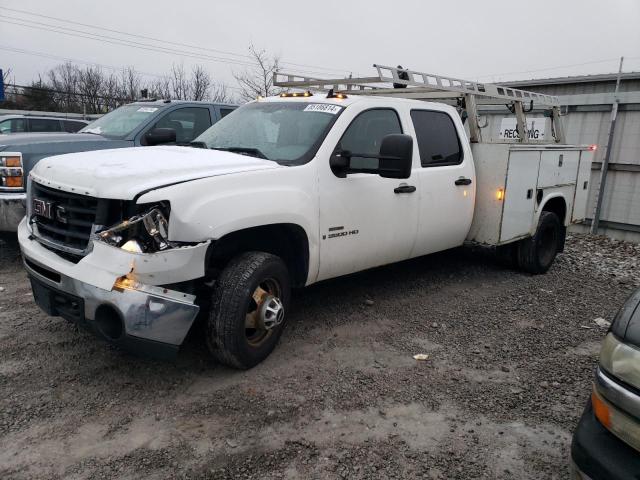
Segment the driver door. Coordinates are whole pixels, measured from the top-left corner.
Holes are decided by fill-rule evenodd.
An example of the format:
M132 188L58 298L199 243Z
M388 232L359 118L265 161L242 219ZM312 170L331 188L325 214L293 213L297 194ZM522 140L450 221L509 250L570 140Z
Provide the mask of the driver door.
M417 233L418 195L409 188L397 188L401 186L417 186L414 172L409 179L401 180L381 177L375 174L358 173L348 174L345 179L339 177L330 169L328 157L320 166L320 263L318 280L326 279L409 258ZM349 151L353 154L378 154L382 140L388 134L403 133L400 116L396 110L389 108L377 108L364 111L354 117L335 149ZM351 168L378 168L378 159L351 156Z

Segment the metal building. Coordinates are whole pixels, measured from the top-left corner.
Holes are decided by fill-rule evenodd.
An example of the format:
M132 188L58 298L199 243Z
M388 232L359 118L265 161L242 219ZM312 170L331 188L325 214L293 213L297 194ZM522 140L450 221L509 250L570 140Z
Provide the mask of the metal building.
M640 241L640 72L622 73L618 97L619 106L601 215L599 232L620 239ZM511 87L559 96L566 116L563 121L568 143L598 145L590 185L588 216L592 219L600 180L600 170L608 136L617 74L594 75L505 82L500 83ZM501 121L508 113L506 106L502 111L495 109L485 111L483 134L488 131L492 139L500 136ZM533 110L527 118L543 118L544 112ZM581 230L587 231L589 226L579 226Z

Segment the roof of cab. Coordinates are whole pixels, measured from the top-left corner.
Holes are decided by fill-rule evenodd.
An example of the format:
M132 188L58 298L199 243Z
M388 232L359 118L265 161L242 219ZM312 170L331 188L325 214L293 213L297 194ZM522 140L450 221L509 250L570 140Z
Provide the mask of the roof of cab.
M455 108L442 102L430 102L422 100L410 99L386 96L362 95L348 95L344 98L327 98L325 94L320 93L305 97L289 97L273 96L261 98L252 102L289 102L329 104L347 106L354 104L370 104L374 106L398 104L398 103L423 109L427 108L431 108L439 110L451 110L455 111Z
M150 100L140 100L132 102L126 105L166 106L178 104L186 104L205 105L209 105L233 107L238 107L237 104L209 101L184 100L164 99L152 99Z

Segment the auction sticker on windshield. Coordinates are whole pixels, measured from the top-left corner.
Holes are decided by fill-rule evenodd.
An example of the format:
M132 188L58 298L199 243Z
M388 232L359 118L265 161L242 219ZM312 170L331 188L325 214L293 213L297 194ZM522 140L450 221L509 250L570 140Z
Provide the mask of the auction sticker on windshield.
M337 105L327 104L310 104L305 107L304 111L328 113L334 115L340 112L342 107Z
M150 113L156 112L155 111L159 108L147 107L142 107L138 109L137 112Z

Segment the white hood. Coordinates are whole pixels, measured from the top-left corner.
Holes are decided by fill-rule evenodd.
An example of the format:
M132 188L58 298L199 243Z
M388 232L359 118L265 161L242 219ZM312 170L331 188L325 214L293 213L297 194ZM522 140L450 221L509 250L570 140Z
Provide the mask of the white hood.
M46 158L40 161L30 173L31 178L38 183L65 191L101 198L128 200L132 199L139 193L167 185L196 179L262 169L285 168L272 161L221 151L185 147L165 146L163 147L144 147L103 150L68 154Z

